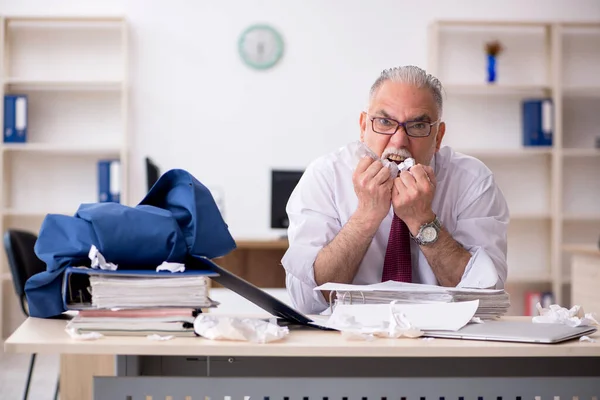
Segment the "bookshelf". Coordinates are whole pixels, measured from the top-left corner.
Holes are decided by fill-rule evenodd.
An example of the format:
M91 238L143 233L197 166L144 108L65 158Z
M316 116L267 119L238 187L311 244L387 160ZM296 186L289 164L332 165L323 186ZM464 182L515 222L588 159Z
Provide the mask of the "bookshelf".
M447 132L444 141L458 151L478 157L491 169L508 202L511 218L508 233L508 258L509 274L506 288L511 295L511 314L522 314L525 308L524 297L527 291L553 291L556 302L564 306L570 306L570 259L563 246L573 243L585 243L596 247L600 236L600 180L597 175L600 165L600 119L600 76L596 73L600 61L600 23L576 23L524 21L456 21L440 20L430 24L428 70L439 78L446 88L444 118L447 122ZM532 98L551 98L554 106L552 147L529 147L522 145L521 101ZM493 83L486 83L485 42L498 39L505 49L497 58L497 80Z
M0 19L0 85L3 102L5 94L27 94L27 143L0 143L0 172L2 192L0 203L0 226L2 233L11 228L26 229L37 233L44 217L49 213L73 215L81 203L98 202L98 181L97 161L108 158L121 160L120 177L121 203L129 204L128 191L129 134L128 129L128 32L126 20L122 17L103 17L67 16L63 17L5 16ZM12 279L4 249L0 257L0 331L5 338L23 319L13 288Z

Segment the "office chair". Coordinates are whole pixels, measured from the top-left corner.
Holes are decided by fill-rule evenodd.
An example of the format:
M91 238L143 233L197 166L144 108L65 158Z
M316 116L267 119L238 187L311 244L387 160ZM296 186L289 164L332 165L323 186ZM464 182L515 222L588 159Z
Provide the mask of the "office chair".
M25 282L32 276L38 273L46 270L46 264L37 257L34 251L34 246L38 236L29 232L18 230L8 230L4 235L4 245L10 269L12 274L14 287L17 295L18 295L23 312L27 317L29 315L25 291ZM27 400L32 373L36 357L35 352L31 356L23 399ZM57 399L59 390L59 380L57 384L54 398Z

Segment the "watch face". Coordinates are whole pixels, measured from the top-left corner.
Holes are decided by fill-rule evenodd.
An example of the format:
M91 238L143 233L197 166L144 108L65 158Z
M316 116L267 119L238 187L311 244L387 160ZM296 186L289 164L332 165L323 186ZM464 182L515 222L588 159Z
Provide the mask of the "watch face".
M267 25L254 25L244 31L240 37L238 45L238 50L243 61L249 66L256 69L266 69L275 65L283 55L283 41L279 33L273 28Z
M436 239L437 235L437 230L433 227L429 226L425 228L424 228L421 234L422 240L422 241L426 242L430 242Z

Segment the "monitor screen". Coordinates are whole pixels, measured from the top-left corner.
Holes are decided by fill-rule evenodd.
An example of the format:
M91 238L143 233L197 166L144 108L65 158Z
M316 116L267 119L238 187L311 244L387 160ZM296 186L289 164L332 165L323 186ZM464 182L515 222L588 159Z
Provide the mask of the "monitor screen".
M286 207L289 197L299 181L304 171L296 170L272 170L271 189L271 228L277 229L286 228L289 226L289 222L286 211Z
M159 179L160 173L159 167L155 165L150 158L146 157L145 160L146 167L147 187L147 191L150 191L151 188L156 182Z

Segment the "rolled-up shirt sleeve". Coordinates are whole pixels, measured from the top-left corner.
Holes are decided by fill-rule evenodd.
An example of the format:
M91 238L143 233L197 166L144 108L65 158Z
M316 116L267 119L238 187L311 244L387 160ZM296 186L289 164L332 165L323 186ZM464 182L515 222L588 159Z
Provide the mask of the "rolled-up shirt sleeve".
M507 277L507 232L509 220L509 211L505 198L490 174L479 182L471 190L465 191L465 195L457 205L457 221L454 231L450 232L454 239L472 254L466 267L458 287L495 288L499 289L503 288Z
M289 247L282 259L282 264L286 272L286 286L294 307L303 313L316 314L325 310L329 306L320 291L313 290L317 286L314 275L314 263L319 252L324 247L337 235L341 228L340 220L335 206L334 193L331 183L333 176L333 171L325 160L319 160L308 167L291 195L286 207L289 220L288 236Z

